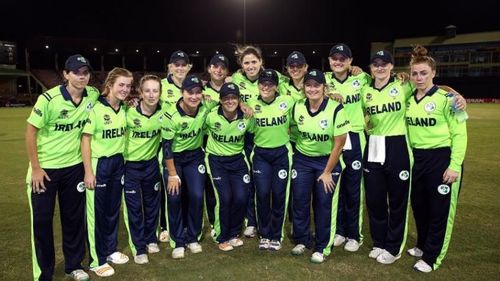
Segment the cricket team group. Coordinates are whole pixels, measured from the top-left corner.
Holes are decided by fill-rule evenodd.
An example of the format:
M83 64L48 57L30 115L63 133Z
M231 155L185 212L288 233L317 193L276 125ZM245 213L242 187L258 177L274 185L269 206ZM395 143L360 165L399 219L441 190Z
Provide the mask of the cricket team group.
M286 74L264 67L261 49L251 45L236 47L236 59L241 68L230 74L228 57L218 53L212 57L203 77L188 73L192 66L188 55L182 51L171 53L166 79L147 73L137 81L129 70L117 66L109 72L101 90L88 85L92 70L90 62L81 55L69 56L63 71L64 83L41 94L27 119L26 144L30 162L26 180L31 215L33 280L52 280L55 262L53 221L56 198L59 203L65 271L74 280L90 280L81 263L88 252L91 271L100 277L112 276L116 271L111 265L129 263L129 257L118 250L118 227L121 216L128 231L130 251L136 264L147 264L150 255L160 251L159 242L169 242L172 259L184 259L187 252L202 253L201 239L205 212L214 243L204 243L203 247L216 247L222 251L230 251L245 245L245 239L258 237L258 251L281 251L285 234L293 241L292 255L310 254L312 263L323 263L335 248L355 253L363 243L363 214L367 211L371 241L369 257L382 264L393 264L405 251L409 214L414 213L418 241L406 252L415 258L414 270L427 273L439 268L449 247L463 171L462 167L467 145L465 99L451 87L434 84L437 64L424 46L416 46L412 51L408 73L394 73L394 60L390 52L381 49L371 55L368 74L353 64L353 55L348 45L341 43L331 47L328 57L331 72L310 68L303 53L294 50L286 59ZM285 233L284 226L288 219L292 233Z

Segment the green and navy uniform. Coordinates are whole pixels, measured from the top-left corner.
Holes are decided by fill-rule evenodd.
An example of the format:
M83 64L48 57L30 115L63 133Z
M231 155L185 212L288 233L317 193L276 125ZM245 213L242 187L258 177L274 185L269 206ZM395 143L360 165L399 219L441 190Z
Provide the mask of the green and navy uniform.
M240 94L240 98L244 103L248 105L248 101L256 99L259 95L258 83L258 79L252 81L244 74L242 70L240 70L232 74L232 82L239 86ZM246 222L246 226L252 226L256 227L257 223L255 205L255 184L252 180L252 184L250 188L249 193L247 205ZM249 137L251 135L247 135L245 139L244 146L245 153L248 159L249 158L253 148L253 139Z
M65 87L61 85L53 88L39 96L27 121L31 125L38 129L36 138L39 163L41 168L45 170L51 181L44 180L46 191L39 194L33 193L31 183L32 173L31 162L26 176L27 192L31 214L31 223L33 274L33 280L52 280L55 260L53 228L52 224L56 198L58 196L63 238L62 242L64 259L64 271L69 273L77 269L84 269L81 265L85 252L85 197L84 172L80 147L81 132L91 110L100 93L95 88L86 86L78 105L74 103L71 96Z
M417 230L417 247L423 251L422 259L434 269L438 268L441 264L449 247L459 193L461 186L463 171L462 165L466 151L467 141L466 123L456 120L453 109L453 96L434 86L418 101L415 94L409 99L406 115L410 145L413 149L414 161L412 184L411 199ZM443 175L448 168L460 174L457 180L452 185L443 183Z
M292 123L297 126L298 130L296 149L293 159L292 179L293 195L293 234L295 243L310 247L314 244L314 252L320 252L326 256L330 254L333 243L336 226L337 214L337 207L339 196L339 186L331 193L325 193L323 182L318 182L317 178L323 173L334 145L334 138L348 133L350 129L349 121L344 113L345 110L341 104L329 98L325 98L317 112L311 113L308 99L302 99L295 104L292 114ZM313 243L310 227L311 194L313 205L315 224L315 243ZM333 168L332 175L334 182L339 182L342 169L340 162Z
M399 80L391 77L386 85L379 89L375 88L374 82L362 88L361 95L365 111L368 118L368 144L365 151L364 160L364 176L367 205L371 236L375 247L384 249L394 256L399 255L403 249L406 241L407 227L408 203L411 179L411 168L413 160L407 141L407 130L405 117L407 100L413 91L409 82L402 85Z
M166 152L165 143L170 143L177 174L180 178L182 183L179 194L167 194L167 226L171 237L170 244L172 248L184 247L189 243L197 242L201 237L203 214L203 202L206 171L204 160L204 151L202 150L203 136L204 134L203 129L206 117L210 111L210 109L214 107L214 103L201 103L198 108L194 116L187 115L180 106L180 100L176 105L169 108L164 114L162 129L162 136L164 144L163 151ZM168 177L168 172L164 171L164 178ZM187 200L182 200L183 196L187 196ZM183 212L187 212L187 216L183 216ZM186 226L187 232L183 231ZM169 181L165 179L165 183Z
M161 80L162 91L161 92L160 101L162 102L161 106L166 109L171 106L176 104L176 103L182 96L182 92L180 86L177 86L174 82L172 76L172 74L169 74L166 78Z
M301 88L297 88L294 84L292 79L285 76L283 76L283 78L280 82L279 86L278 87L278 92L283 95L291 96L296 102L300 100L305 98L303 91ZM293 147L295 145L297 137L297 130L296 126L292 126L290 129L290 141Z
M290 114L294 101L292 97L276 93L275 98L268 104L260 98L249 101L249 106L253 109L255 122L254 131L254 141L255 145L251 155L253 176L256 192L256 205L258 224L258 230L261 238L269 239L273 241L281 241L283 237L283 229L285 216L285 212L289 196L290 173L292 161L292 149L289 140Z
M126 133L126 118L125 105L121 105L116 111L102 95L98 100L90 114L82 132L91 136L91 158L92 166L96 179L95 190L86 189L87 205L87 214L88 236L90 252L91 268L101 266L107 262L107 257L117 251L118 236L119 214L123 191L124 177L124 160L123 155L125 147Z
M363 238L362 231L363 205L364 191L363 187L362 172L363 154L366 144L366 140L364 132L365 124L364 113L361 98L361 89L366 85L370 84L371 78L368 74L364 73L354 76L350 74L342 81L337 79L333 72L326 72L325 76L330 92L337 92L341 94L343 98L343 104L345 112L351 124L351 130L348 134L347 144L344 148L341 158L345 166L343 170L341 179L336 233L362 243Z
M124 155L125 161L125 171L124 194L125 205L124 212L126 225L129 232L129 241L130 247L134 256L147 253L146 249L146 245L150 243L157 243L156 232L158 225L160 202L161 178L158 157L161 141L161 127L163 115L160 104L151 115L147 115L142 112L140 105L139 106L127 109L127 136Z
M208 114L205 124L208 136L206 148L206 158L207 170L213 185L216 200L215 211L215 222L214 227L216 234L215 238L217 242L222 243L229 241L230 239L238 237L245 218L248 196L248 192L251 185L250 168L243 149L245 135L247 131L252 130L253 123L253 119L245 119L242 111L238 109L236 120L228 120L223 113L222 107L217 107Z

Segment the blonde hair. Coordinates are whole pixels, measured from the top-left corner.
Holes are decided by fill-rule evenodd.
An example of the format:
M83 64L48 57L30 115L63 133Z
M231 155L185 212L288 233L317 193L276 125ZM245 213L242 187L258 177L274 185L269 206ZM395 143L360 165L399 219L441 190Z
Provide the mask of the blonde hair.
M118 78L121 77L133 78L133 74L128 70L123 68L118 67L114 67L108 74L103 85L103 90L101 94L102 96L106 97L109 93L111 88Z
M434 59L430 56L428 54L428 50L424 47L421 45L416 45L413 49L411 53L410 67L416 64L420 64L424 63L428 64L433 71L437 70L436 69L436 63Z
M159 89L161 94L162 86L161 80L158 76L150 74L145 74L147 75L142 76L140 80L139 81L138 89L141 94L142 92L142 88L145 82L148 81L152 80L158 82L159 84Z

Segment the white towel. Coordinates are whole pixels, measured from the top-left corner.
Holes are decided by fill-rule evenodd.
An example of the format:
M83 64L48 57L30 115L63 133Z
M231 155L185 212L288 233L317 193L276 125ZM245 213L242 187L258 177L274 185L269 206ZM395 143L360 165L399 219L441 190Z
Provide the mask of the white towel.
M369 137L369 143L368 162L372 162L384 164L386 156L385 143L385 137L383 136L378 136L372 135L370 136Z
M349 133L347 133L347 135L346 140L344 145L343 150L352 150L352 145L350 139Z

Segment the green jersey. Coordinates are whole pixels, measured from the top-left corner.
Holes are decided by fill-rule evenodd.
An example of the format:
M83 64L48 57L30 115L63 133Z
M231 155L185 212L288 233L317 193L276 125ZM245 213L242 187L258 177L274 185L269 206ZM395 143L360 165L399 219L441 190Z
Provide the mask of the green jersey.
M125 105L120 105L119 109L116 111L109 104L105 98L101 96L90 113L88 120L84 126L83 133L92 135L91 144L92 158L110 157L111 156L124 153L126 136L125 135L127 125Z
M242 153L244 144L245 134L248 130L252 130L253 126L253 119L245 119L241 110L238 110L237 119L233 120L227 120L223 113L222 107L219 106L210 112L207 117L205 125L208 135L208 139L206 147L207 153L219 156L231 156Z
M466 123L458 121L455 117L452 108L452 104L453 94L448 94L434 85L421 100L417 101L415 94L409 99L406 111L406 119L408 126L409 141L412 148L423 149L431 149L445 147L451 147L451 159L449 168L455 171L459 172L465 156L467 141L467 136Z
M257 99L259 97L258 80L252 81L240 70L232 74L232 82L239 86L240 92L240 98L244 103L248 104L249 101ZM278 72L277 72L279 79L278 85L282 83L288 78L282 75Z
M135 108L128 108L126 115L127 117L127 138L126 140L124 158L128 161L138 161L149 160L156 157L160 148L161 136L161 126L163 118L163 112L160 105L159 105L154 113L149 116L142 113L140 105Z
M219 95L219 91L213 88L209 81L205 86L205 91L204 89L203 93L206 98L206 96L210 97L211 100L217 103L219 103L220 100Z
M175 105L168 108L164 115L162 127L162 138L168 140L172 140L172 152L176 153L189 150L194 150L199 148L202 146L204 133L203 129L206 118L211 109L217 105L213 102L206 102L200 103L197 112L195 116L191 116L185 113L183 109L180 106L179 101Z
M249 80L246 75L240 71L236 71L232 76L232 82L239 86L240 92L240 98L243 102L247 104L251 100L256 100L259 95L258 82L258 78L254 81Z
M370 84L372 78L365 72L355 76L348 74L345 80L341 81L336 78L332 72L326 72L325 75L326 81L329 88L329 92L339 92L343 98L343 104L345 111L345 113L349 119L353 132L363 132L365 125L364 113L361 101L361 89L366 85Z
M364 86L361 92L361 96L364 109L369 119L368 124L368 135L389 136L407 135L407 129L405 120L406 102L412 91L410 83L406 83L402 85L400 81L391 77L387 85L380 89L376 89L373 82L369 85Z
M301 88L298 88L294 85L293 80L285 76L282 77L284 77L282 81L281 80L278 88L278 92L282 95L284 95L291 96L294 100L296 102L300 100L305 98L305 97ZM294 125L293 124L290 128L290 141L295 142L296 142L298 133L298 128Z
M82 162L81 151L80 147L81 141L81 134L84 126L87 121L88 116L100 94L98 90L89 86L85 87L79 104L75 104L72 99L70 94L64 86L56 86L39 96L27 121L30 124L39 129L36 137L37 145L38 157L41 168L54 169L68 167Z
M162 88L160 99L164 108L167 108L176 103L182 96L181 88L175 84L172 78L172 74L168 74L167 78L161 80L161 84Z
M299 132L296 144L296 149L304 155L313 157L330 155L334 145L334 137L348 133L351 129L349 120L347 119L343 106L337 102L326 97L317 112L311 113L309 109L309 101L306 99L302 99L295 104L292 114L292 123L296 124Z
M294 104L294 100L291 96L281 95L277 95L273 101L269 103L264 102L260 97L255 100L250 100L248 105L253 109L255 122L253 131L254 135L254 142L256 146L266 148L274 148L282 146L289 143L289 136L288 132L290 125L290 116L291 110Z
M296 101L300 100L304 98L305 98L302 88L297 88L294 84L292 79L285 76L284 75L282 80L280 80L280 83L278 87L278 92L282 95L286 95L290 96Z

